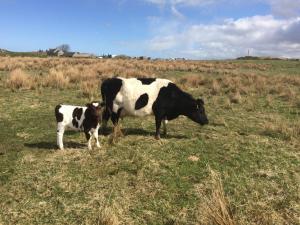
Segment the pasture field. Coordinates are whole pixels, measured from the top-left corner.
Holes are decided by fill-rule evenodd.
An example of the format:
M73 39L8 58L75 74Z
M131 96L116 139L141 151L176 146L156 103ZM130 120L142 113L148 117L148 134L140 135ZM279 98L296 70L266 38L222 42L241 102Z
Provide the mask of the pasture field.
M300 224L300 61L290 61L164 61L37 58L0 57L0 224L103 224L107 225L128 224ZM195 97L203 97L210 124L202 127L183 117L169 122L167 136L158 141L154 139L154 117L138 118L125 118L121 122L125 136L110 144L108 135L99 137L103 148L87 151L84 133L66 132L64 139L66 149L62 151L56 149L56 130L54 107L59 103L79 104L83 105L92 100L100 100L99 85L101 80L116 75L128 77L135 76L165 77L172 80Z

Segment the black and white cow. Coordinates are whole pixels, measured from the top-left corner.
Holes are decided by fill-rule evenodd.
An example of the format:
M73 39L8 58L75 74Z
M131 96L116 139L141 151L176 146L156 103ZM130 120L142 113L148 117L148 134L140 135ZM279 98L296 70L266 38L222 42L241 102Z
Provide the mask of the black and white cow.
M156 125L156 131L155 138L160 140L160 132L161 122L163 122L164 128L164 132L166 135L166 125L167 121L177 118L180 114L186 116L195 122L204 125L209 123L204 108L204 103L202 99L195 99L189 94L183 91L171 81L166 79L152 78L123 78L119 77L107 79L101 84L101 92L103 100L105 104L105 109L103 115L103 123L105 126L110 117L115 128L120 117L129 116L137 116L142 117L147 115L154 114Z
M81 106L63 105L57 105L55 108L55 115L57 123L57 143L58 147L62 150L64 148L63 143L63 135L66 128L79 131L84 131L85 134L88 141L88 149L92 149L91 143L92 135L96 140L96 144L99 149L100 145L98 138L98 130L100 126L99 123L102 118L102 106L98 103L94 102L86 105L86 107Z

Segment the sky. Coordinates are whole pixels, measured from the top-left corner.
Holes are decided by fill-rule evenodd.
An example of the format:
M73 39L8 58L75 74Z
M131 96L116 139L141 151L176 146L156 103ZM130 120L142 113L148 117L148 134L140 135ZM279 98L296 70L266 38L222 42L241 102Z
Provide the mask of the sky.
M43 0L0 0L0 48L16 51L30 51L53 48L61 44L69 44L72 51L76 51L92 53L99 55L106 54L125 54L131 56L148 56L158 58L170 58L183 57L191 59L228 59L246 55L250 50L250 55L279 57L300 58L300 0L170 0L53 0L49 1Z

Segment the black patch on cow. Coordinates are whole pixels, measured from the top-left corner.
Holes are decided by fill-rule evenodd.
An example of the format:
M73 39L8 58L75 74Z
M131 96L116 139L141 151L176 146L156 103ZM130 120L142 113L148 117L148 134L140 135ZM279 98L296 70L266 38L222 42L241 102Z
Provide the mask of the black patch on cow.
M122 80L118 78L111 78L104 80L101 85L101 93L103 101L105 105L105 107L103 115L102 120L107 121L111 116L112 112L113 102L117 94L120 90L122 86Z
M152 83L157 79L155 78L137 78L137 80L141 81L143 85L148 85Z
M83 108L79 108L77 106L73 111L72 115L73 119L77 118L77 120L80 120L81 117L83 112Z
M146 94L142 94L137 100L135 104L135 110L138 110L144 107L148 104L149 97L148 94L144 93Z
M197 108L197 101L189 94L183 91L177 86L173 83L169 83L167 87L162 87L159 92L158 96L152 106L153 112L156 118L160 119L167 118L167 120L171 120L176 118L180 115L183 115L198 123L202 124L206 124L208 122L203 105L199 105ZM198 108L202 106L202 110Z
M81 126L84 130L84 132L88 132L89 131L93 128L95 129L98 125L101 118L101 115L96 113L96 107L90 106L92 107L87 107L87 108L84 113L85 118L84 119Z
M117 94L120 90L122 85L122 80L118 78L112 78L104 80L101 86L101 93L103 101L107 104L110 100L112 105L112 102L115 98Z
M74 118L73 117L72 123L74 127L78 128L79 125L78 124L77 120Z
M167 87L162 87L159 92L157 99L154 102L152 106L153 112L155 116L161 119L166 118L169 120L175 119L176 118L180 115L182 110L179 108L183 107L181 108L185 107L182 105L181 107L180 102L181 98L180 96L182 91L173 83L169 83Z
M61 105L57 105L55 108L55 113L56 121L58 122L62 122L63 120L63 114L59 112L59 110L61 107Z

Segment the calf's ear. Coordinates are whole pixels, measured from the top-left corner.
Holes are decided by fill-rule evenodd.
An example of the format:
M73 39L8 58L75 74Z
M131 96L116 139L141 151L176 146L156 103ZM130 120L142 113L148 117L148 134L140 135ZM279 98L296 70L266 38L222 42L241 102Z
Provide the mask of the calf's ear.
M199 98L199 99L196 100L197 104L200 105L204 105L204 101L203 100Z

